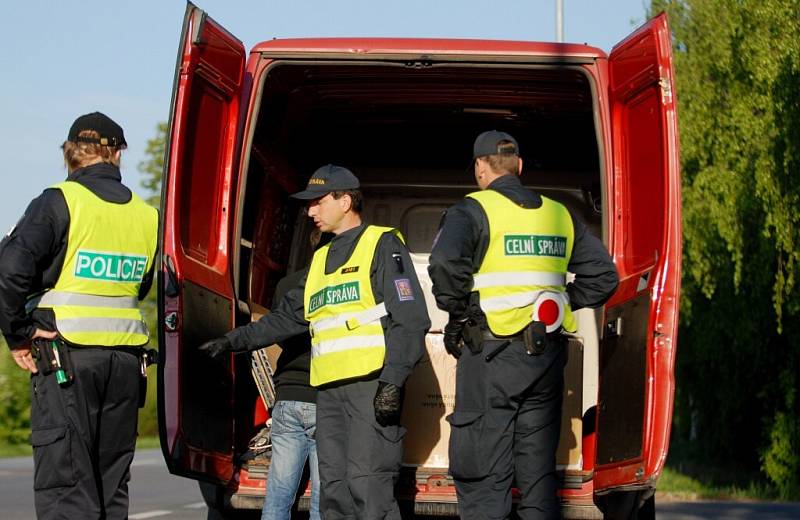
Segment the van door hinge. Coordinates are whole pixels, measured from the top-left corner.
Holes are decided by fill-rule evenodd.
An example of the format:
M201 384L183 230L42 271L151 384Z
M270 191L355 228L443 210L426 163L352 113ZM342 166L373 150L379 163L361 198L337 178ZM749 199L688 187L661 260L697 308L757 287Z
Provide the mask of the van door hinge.
M666 100L671 100L672 96L672 93L670 81L667 78L661 77L658 82L662 92L662 97Z
M619 337L623 335L623 321L622 317L617 317L615 320L607 322L605 329L605 337L610 338Z
M180 289L174 264L171 257L168 255L163 255L163 263L166 272L165 289L164 288L165 295L171 298L178 296Z

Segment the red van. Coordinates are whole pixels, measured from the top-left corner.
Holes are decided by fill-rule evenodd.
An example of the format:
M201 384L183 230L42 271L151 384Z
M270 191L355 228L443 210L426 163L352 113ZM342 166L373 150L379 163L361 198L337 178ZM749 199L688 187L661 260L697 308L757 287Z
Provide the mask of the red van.
M465 170L475 135L487 129L507 130L519 140L526 168L523 183L563 203L606 243L622 277L618 292L602 309L579 311L579 332L571 339L558 464L565 518L628 517L640 508L639 517L654 517L653 493L666 458L672 414L681 257L681 211L677 119L669 27L663 13L643 25L607 53L595 47L572 44L480 40L339 38L270 40L256 45L248 54L240 41L191 3L186 10L176 68L163 187L159 296L160 318L159 415L162 450L171 473L199 480L211 510L231 517L237 510L261 508L268 466L240 458L263 419L248 355L232 356L221 364L196 351L200 344L252 319L258 309L270 307L277 280L308 262L310 224L301 206L287 195L301 189L317 166L332 162L350 167L362 180L367 222L396 227L405 235L424 289L430 287L425 267L442 211L476 187ZM452 408L452 364L441 348L442 314L427 294L433 326L428 337L428 354L409 381L404 421L409 428L404 469L397 492L405 507L423 514L457 515L455 489L447 473L445 416Z

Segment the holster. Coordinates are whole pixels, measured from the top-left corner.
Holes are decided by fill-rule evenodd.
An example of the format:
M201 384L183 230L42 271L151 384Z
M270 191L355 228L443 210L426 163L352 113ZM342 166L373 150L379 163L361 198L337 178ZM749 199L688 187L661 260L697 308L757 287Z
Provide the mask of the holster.
M524 345L528 355L541 355L546 350L548 341L546 329L546 325L542 322L538 321L534 321L522 331Z
M474 354L481 354L483 347L483 332L484 326L482 316L472 316L467 321L463 329L461 334L463 342L470 350Z
M59 338L55 339L50 339L38 338L33 340L32 345L32 353L37 362L37 367L43 375L48 375L62 370L64 379L59 379L59 385L67 385L74 380L74 372L72 364L70 352L64 341Z
M40 374L45 375L49 375L53 370L53 358L50 349L45 348L46 344L37 338L31 345L31 351L36 363L37 368Z

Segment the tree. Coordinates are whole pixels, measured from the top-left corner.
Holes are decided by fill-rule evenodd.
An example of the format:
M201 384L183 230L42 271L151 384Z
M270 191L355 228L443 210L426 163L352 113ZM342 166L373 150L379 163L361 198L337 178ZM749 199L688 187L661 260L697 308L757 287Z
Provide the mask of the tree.
M150 195L147 199L148 203L158 208L160 204L161 185L168 126L166 122L161 122L156 125L156 133L154 137L148 140L145 152L145 159L138 164L138 170L145 176L140 185L149 191ZM139 412L139 434L143 436L157 435L156 387L155 382L156 374L155 365L148 368L148 382L147 399L145 405ZM149 326L151 337L148 348L156 348L158 339L157 331L159 326L157 308L157 293L155 286L141 304L145 319Z
M162 174L164 166L164 161L166 146L166 137L168 126L166 122L161 122L156 124L156 134L153 138L148 140L145 152L146 158L138 164L138 169L145 177L140 184L152 194L147 200L153 206L158 207L160 200Z
M800 0L653 0L651 11L668 10L673 34L681 138L684 214L684 271L674 440L690 444L698 459L734 463L747 470L762 470L777 486L783 496L800 495L800 412L796 389L800 380L800 296L797 289L800 249Z

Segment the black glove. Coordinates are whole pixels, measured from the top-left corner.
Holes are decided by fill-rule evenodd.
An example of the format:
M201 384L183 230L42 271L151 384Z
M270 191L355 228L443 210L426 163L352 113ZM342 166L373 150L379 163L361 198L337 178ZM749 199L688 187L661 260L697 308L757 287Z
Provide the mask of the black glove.
M233 350L233 346L228 338L224 336L210 340L204 343L198 347L198 350L215 359L220 359L225 354Z
M402 398L402 389L394 384L380 381L376 393L374 400L375 417L378 424L384 427L391 425L397 425L400 421Z
M444 328L444 344L448 353L457 359L461 356L463 347L462 334L464 328L468 320L468 317L458 318L451 317L450 319Z

